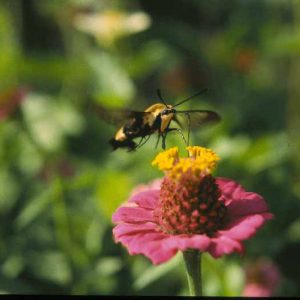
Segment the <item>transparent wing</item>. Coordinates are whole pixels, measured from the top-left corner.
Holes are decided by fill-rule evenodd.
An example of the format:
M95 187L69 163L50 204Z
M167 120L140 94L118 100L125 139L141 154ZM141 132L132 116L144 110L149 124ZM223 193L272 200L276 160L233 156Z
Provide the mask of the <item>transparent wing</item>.
M141 120L146 116L150 114L149 112L133 111L129 110L117 109L108 109L105 107L97 105L98 106L94 105L92 109L98 116L109 124L121 126L122 125L127 121L131 119L141 119Z
M178 123L181 127L187 128L190 126L191 129L196 129L201 127L206 124L210 124L219 122L221 118L220 118L219 114L213 111L207 110L189 110L185 111L176 111L174 121Z

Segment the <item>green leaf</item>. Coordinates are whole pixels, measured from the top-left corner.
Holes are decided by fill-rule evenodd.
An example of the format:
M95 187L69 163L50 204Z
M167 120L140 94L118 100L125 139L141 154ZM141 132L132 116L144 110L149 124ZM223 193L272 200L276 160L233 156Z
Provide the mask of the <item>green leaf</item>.
M141 272L141 274L135 275L138 277L133 284L134 289L136 290L140 290L146 287L153 282L159 280L159 279L175 269L182 261L181 253L178 253L176 256L169 261L165 263L158 266L151 266Z
M0 181L1 185L0 192L0 213L8 212L11 209L15 203L19 194L19 187L14 177L8 171L4 170L0 170Z
M159 41L150 41L144 44L140 50L138 49L130 59L130 63L126 64L127 71L132 77L139 78L145 76L159 68L165 65L166 60L169 62L175 54L163 43Z
M96 189L97 204L99 208L110 221L111 215L122 202L126 201L129 195L130 188L132 185L131 180L127 173L118 171L108 170L104 170L99 176L99 177Z
M25 264L24 260L21 256L13 254L8 257L7 258L3 264L1 269L4 275L9 278L16 278L20 273L22 271Z
M287 235L290 241L295 242L299 242L300 240L300 220L296 220L289 226L288 230Z
M277 34L273 34L268 37L264 37L264 53L269 57L277 58L275 57L285 56L298 55L300 48L300 32L298 28L293 28L289 26L284 28L280 28L280 32L277 32Z
M49 151L53 151L56 150L63 145L65 134L74 135L80 132L83 126L83 122L81 118L74 108L74 107L64 102L60 102L46 95L36 94L30 94L23 103L22 107L27 125L35 141L43 148Z
M39 194L28 203L24 208L19 215L16 220L16 227L20 230L27 226L27 225L35 220L42 212L46 210L48 206L51 201L52 193L52 191L51 186L50 188Z
M100 259L96 265L96 269L97 273L102 275L105 276L110 276L114 274L119 271L122 267L122 262L121 258L117 257L105 257L101 259Z
M286 134L282 133L275 134L277 135L264 136L254 141L254 142L249 149L244 155L241 159L245 164L246 168L253 173L259 172L277 165L281 163L286 159L289 152L288 144L288 140Z
M120 62L117 61L117 59L108 53L103 52L99 54L92 53L88 55L87 59L94 74L95 81L96 95L99 100L103 104L111 105L116 105L120 106L120 103L127 103L134 96L135 92L135 88L131 80L125 71L121 66Z
M19 134L19 137L17 141L20 154L16 157L17 162L19 167L22 171L24 174L34 176L41 168L43 164L43 157L41 153L36 146L30 139L26 133L23 132Z
M72 276L70 267L68 263L67 257L65 257L62 253L56 252L52 252L32 252L30 256L29 255L30 260L29 262L31 271L37 276L44 279L51 281L58 284L64 285L70 282Z
M227 263L225 270L224 278L223 287L225 291L224 296L237 296L241 295L241 293L244 283L244 275L245 275L242 268L236 263L230 262L232 263Z
M102 242L103 236L105 232L106 226L107 228L106 224L102 223L101 222L97 220L93 220L90 224L85 237L85 246L88 253L96 255L99 253L102 247Z

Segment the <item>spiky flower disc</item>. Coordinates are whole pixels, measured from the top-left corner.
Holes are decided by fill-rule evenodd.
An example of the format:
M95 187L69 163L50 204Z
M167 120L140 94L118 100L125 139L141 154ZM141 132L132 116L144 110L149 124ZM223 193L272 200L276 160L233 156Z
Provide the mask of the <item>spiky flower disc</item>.
M220 198L221 193L213 178L210 174L215 167L218 157L212 150L201 147L187 147L189 156L183 158L179 157L178 148L175 147L161 153L154 159L153 164L158 166L158 168L166 172L166 176L161 185L159 204L154 211L154 216L163 231L174 234L187 233L185 234L204 233L210 235L214 232L221 226L225 215L226 209L224 204Z

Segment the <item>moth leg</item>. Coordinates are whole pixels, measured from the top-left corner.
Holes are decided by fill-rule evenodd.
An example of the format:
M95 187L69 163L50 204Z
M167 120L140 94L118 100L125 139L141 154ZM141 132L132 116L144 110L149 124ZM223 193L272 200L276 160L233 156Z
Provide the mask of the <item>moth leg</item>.
M161 135L159 132L158 136L157 143L156 141L155 149L157 149L160 139Z
M149 134L146 138L142 137L142 138L136 148L140 148L142 146L149 140L150 136ZM145 140L142 144L143 139L146 139Z
M188 143L185 138L181 129L179 128L168 128L168 132L175 131L176 131L180 134L186 145L188 145Z
M170 124L170 122L167 126L167 127L162 133L161 131L162 141L162 149L165 150L166 146L166 141L167 133L170 131L173 131L169 129Z
M141 146L143 145L150 139L151 135L148 135L145 140L143 144Z
M187 144L189 147L190 137L190 122L191 122L190 118L190 114L188 113L186 113L186 115L188 119L188 135Z
M136 146L137 149L139 146L140 146L144 139L144 137L141 137L140 141L139 142Z
M166 135L167 131L166 133L162 132L161 137L162 135L162 149L165 150L166 146Z

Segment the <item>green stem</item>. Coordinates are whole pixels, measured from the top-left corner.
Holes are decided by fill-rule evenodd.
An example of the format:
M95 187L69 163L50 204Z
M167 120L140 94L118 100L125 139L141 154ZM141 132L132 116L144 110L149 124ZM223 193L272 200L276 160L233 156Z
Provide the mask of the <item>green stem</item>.
M185 264L189 287L190 292L190 296L202 296L202 289L201 268L201 254L199 251L195 250L188 250L183 252L183 256Z

